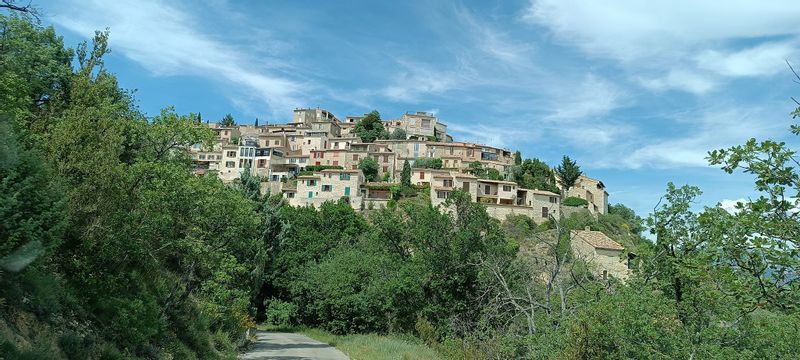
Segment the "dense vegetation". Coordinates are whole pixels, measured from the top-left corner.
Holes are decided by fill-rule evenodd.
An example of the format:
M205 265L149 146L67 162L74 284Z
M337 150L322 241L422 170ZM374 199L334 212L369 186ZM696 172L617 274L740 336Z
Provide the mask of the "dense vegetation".
M0 17L0 217L0 357L37 359L134 358L233 358L245 331L257 321L322 328L333 333L399 333L415 336L446 358L494 359L519 358L709 358L728 359L797 358L800 327L798 280L800 212L795 211L800 183L794 151L779 142L753 140L743 145L710 153L710 162L728 172L742 170L754 176L761 197L739 204L734 214L717 207L691 212L700 189L669 184L661 203L646 220L623 205L610 205L608 214L594 217L583 211L539 225L524 216L509 217L502 223L488 217L484 207L455 190L441 211L411 193L387 207L359 215L344 201L325 203L320 209L287 207L278 196L260 193L259 178L246 175L231 187L212 176L194 177L183 147L210 142L213 133L197 124L195 114L178 115L170 107L148 120L103 64L108 33L97 33L93 42L70 50L56 34L23 14ZM625 283L593 277L590 265L570 251L569 230L587 227L599 229L638 255L633 276ZM552 183L550 170L519 158L521 181ZM472 173L490 179L500 173L471 164ZM368 141L385 135L380 129L363 126ZM410 188L410 166L404 165L400 186ZM640 236L649 230L652 241Z

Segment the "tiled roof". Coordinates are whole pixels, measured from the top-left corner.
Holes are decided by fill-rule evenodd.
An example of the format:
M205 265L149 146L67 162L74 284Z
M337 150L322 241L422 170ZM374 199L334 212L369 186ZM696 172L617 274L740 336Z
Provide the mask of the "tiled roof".
M595 248L611 250L624 250L624 247L611 239L603 233L599 231L585 230L572 231L573 237L578 237L582 239L587 243Z

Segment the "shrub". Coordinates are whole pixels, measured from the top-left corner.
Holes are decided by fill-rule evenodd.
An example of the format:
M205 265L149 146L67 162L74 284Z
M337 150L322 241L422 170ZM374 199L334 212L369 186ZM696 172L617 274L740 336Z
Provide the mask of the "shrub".
M86 359L91 358L91 351L93 347L93 342L91 339L85 338L73 332L69 332L60 336L58 342L60 348L69 359Z
M414 166L419 168L442 169L443 165L442 159L438 158L420 158L415 161Z
M317 172L323 170L333 169L338 170L342 170L343 168L342 166L332 165L307 165L309 166L305 166L305 171L312 172Z
M588 201L584 199L576 197L567 197L567 198L563 200L562 204L566 206L577 207L584 206L588 205Z
M294 323L298 313L298 306L293 303L272 298L274 299L265 300L266 314L267 323L278 326L289 326Z

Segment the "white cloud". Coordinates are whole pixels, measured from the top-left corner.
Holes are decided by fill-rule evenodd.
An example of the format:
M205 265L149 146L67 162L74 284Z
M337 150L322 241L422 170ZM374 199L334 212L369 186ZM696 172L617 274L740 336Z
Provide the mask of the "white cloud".
M785 61L797 52L798 41L767 42L757 46L738 51L707 50L699 54L696 58L699 67L722 75L734 77L773 75L786 69Z
M715 77L770 76L786 68L781 60L800 51L797 40L800 35L800 27L796 27L796 20L800 15L800 8L795 1L788 0L764 2L736 0L721 4L714 2L700 2L691 0L651 1L624 0L609 2L582 0L533 0L522 16L524 21L547 28L561 41L574 46L588 54L617 60L626 70L637 73L645 87L656 90L678 89L701 95L713 90L716 84ZM763 42L765 38L789 38L785 41ZM751 43L749 48L741 49L743 43Z
M629 142L619 149L615 159L613 159L613 165L631 168L651 167L656 168L695 167L703 167L708 165L706 158L708 151L740 144L752 137L765 137L772 136L785 129L788 125L780 121L765 121L764 118L774 113L762 108L744 108L730 107L726 109L713 108L705 110L698 114L684 114L678 122L684 129L685 135L663 140L657 138L649 140L644 145L633 142Z
M725 210L729 213L734 214L738 213L740 210L736 208L738 203L742 203L743 204L747 202L748 201L743 198L739 198L739 199L732 200L730 199L726 199L722 200L719 204L720 207Z
M448 134L458 134L457 140L461 141L466 141L498 147L506 147L523 142L527 143L536 141L539 135L531 129L514 128L487 125L480 123L474 123L467 125L463 125L460 123L448 123Z
M205 33L197 26L202 23L177 7L152 1L118 2L94 0L65 5L63 11L52 18L55 23L81 35L88 36L98 29L111 28L110 45L113 50L138 63L156 75L197 75L215 80L221 83L236 103L243 103L241 99L246 98L269 107L273 113L285 113L299 102L298 97L310 88L309 84L276 74L276 69L285 70L285 64L274 58L248 58L248 52L216 39L212 35Z
M469 78L470 69L462 68L455 71L443 71L426 64L407 60L397 60L403 70L394 75L391 84L383 88L381 92L383 95L392 100L411 103L419 101L423 96L441 94L464 85L468 76Z
M553 120L585 120L589 118L602 116L621 106L626 94L621 88L611 82L593 74L586 74L579 84L573 85L566 79L562 80L551 96L552 100L550 107L552 112L547 118Z
M716 85L716 81L711 76L693 71L677 70L673 69L667 74L663 76L652 78L640 78L640 83L647 88L658 91L677 89L683 90L698 95L702 95L713 89Z

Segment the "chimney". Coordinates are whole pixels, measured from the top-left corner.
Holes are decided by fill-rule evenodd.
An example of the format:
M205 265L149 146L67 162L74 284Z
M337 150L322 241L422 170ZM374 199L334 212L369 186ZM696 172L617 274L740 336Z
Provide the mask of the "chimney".
M585 229L585 231L590 231L591 229L591 227L590 226L586 226Z

